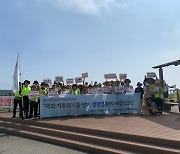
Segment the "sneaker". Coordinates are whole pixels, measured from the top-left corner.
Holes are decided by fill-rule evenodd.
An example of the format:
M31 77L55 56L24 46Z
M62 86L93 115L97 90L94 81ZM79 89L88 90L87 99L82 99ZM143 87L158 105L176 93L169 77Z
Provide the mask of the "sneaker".
M14 116L13 114L12 118L16 118L15 114Z
M36 118L31 118L31 120L34 120Z

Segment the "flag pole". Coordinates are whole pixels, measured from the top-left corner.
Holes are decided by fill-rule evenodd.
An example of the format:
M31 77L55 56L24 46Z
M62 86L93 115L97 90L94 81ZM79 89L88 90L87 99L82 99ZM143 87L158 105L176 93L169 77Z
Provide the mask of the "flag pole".
M22 114L21 112L21 118L24 119L24 113L23 115L24 110L24 106L22 92L23 87L22 82L22 78L21 73L20 60L19 53L18 51L19 63L19 74L20 80L19 78L20 82L20 90L21 94L22 106L22 112L21 110Z

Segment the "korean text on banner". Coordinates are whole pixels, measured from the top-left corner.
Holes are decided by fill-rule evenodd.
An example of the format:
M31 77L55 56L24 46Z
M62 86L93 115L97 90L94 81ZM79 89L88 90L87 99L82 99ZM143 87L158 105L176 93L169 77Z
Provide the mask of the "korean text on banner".
M140 113L141 107L140 95L139 93L135 93L133 94L127 94L115 95L117 94L110 95L106 94L94 95L96 94L90 95L59 95L59 97L55 97L51 98L47 96L43 96L41 97L40 116L42 118L54 117L63 116L72 116L76 115L77 116L79 115L108 114L131 113L133 114Z

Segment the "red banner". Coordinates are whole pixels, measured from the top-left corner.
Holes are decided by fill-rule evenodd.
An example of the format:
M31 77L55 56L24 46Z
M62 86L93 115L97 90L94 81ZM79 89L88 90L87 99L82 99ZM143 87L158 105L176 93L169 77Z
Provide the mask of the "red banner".
M12 109L13 107L14 100L14 96L0 96L0 109Z

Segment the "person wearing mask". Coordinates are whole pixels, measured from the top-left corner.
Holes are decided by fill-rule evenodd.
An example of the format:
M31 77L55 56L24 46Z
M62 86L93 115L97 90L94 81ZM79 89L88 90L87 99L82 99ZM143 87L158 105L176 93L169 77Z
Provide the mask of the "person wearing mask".
M22 107L22 103L21 88L21 82L19 82L19 88L15 93L14 102L13 113L13 117L11 118L16 118L16 111L18 104L19 106L20 112L19 113L19 117L22 117L22 111L23 113Z
M29 106L29 100L28 95L30 91L31 93L31 87L29 86L30 82L31 81L25 80L24 83L24 85L22 89L23 104L23 107L26 120L28 118ZM22 118L24 118L23 115Z

